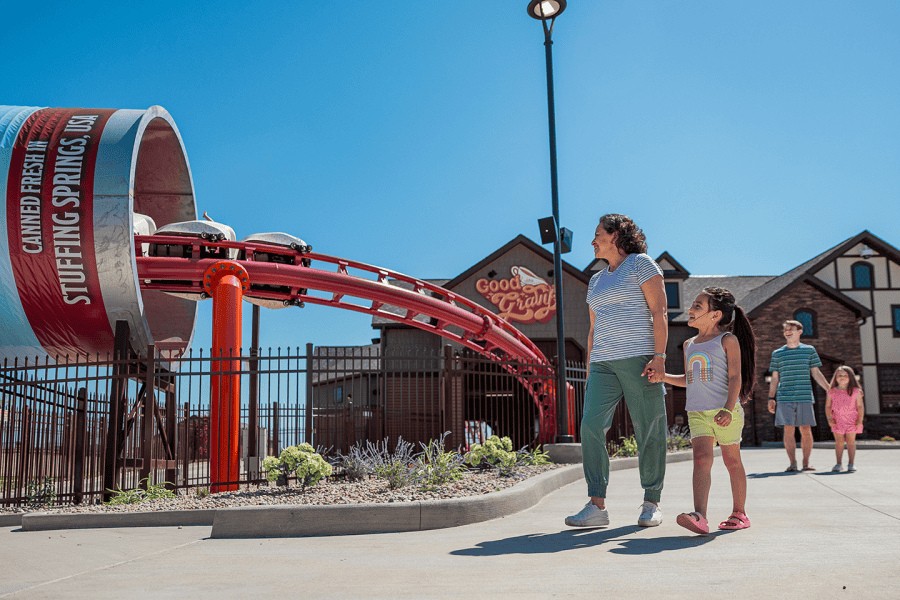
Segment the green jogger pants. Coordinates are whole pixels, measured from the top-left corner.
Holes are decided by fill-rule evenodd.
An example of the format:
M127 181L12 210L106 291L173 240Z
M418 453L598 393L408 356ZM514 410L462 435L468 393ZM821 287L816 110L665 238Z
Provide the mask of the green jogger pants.
M589 496L606 497L610 469L609 456L606 445L606 435L611 425L616 407L623 396L633 425L639 454L638 459L641 484L644 489L644 500L660 502L666 464L666 443L667 423L663 383L651 383L640 373L652 357L640 356L631 358L594 363L590 364L581 429L584 472Z

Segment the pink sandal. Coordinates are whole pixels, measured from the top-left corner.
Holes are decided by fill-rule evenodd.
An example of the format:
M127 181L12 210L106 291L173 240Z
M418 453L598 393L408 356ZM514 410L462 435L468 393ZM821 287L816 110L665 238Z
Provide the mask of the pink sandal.
M738 530L748 528L751 526L750 521L746 514L740 513L732 513L726 520L719 524L718 528L721 530Z
M708 534L709 530L708 521L697 512L679 514L676 519L677 524L697 534Z

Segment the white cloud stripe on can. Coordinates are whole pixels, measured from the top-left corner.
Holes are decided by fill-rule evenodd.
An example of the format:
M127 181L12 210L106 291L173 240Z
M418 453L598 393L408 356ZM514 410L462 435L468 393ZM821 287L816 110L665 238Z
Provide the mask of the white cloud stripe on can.
M21 302L12 268L8 245L9 233L7 226L7 211L3 210L0 220L0 297L0 365L3 360L13 361L17 357L35 357L43 361L48 356L33 331ZM27 119L42 107L0 106L0 197L4 202L4 208L8 199L9 168L14 146L20 130Z

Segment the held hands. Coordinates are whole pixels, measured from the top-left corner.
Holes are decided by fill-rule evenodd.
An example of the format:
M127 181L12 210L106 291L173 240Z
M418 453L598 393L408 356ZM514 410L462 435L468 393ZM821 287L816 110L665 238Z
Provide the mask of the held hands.
M723 408L718 412L714 418L716 424L721 427L726 427L730 424L732 420L732 416L731 412Z
M665 362L663 358L655 355L654 357L644 368L641 375L647 377L649 382L654 383L665 382Z

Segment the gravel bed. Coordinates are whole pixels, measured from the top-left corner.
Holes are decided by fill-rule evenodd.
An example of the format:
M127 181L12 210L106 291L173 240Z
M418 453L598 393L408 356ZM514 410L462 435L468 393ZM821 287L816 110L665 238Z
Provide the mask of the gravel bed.
M176 498L141 502L135 504L108 506L103 504L70 506L39 509L39 512L71 513L147 512L197 509L204 510L233 507L267 505L323 505L425 501L483 495L513 486L529 478L561 466L554 465L526 466L518 468L512 476L500 477L493 471L466 472L461 480L430 488L408 486L391 491L383 480L373 479L352 482L344 480L324 480L304 491L298 486L280 487L273 484L257 486L251 485L237 491L198 496L195 489L181 490ZM30 512L22 507L0 508L0 514L12 514Z

